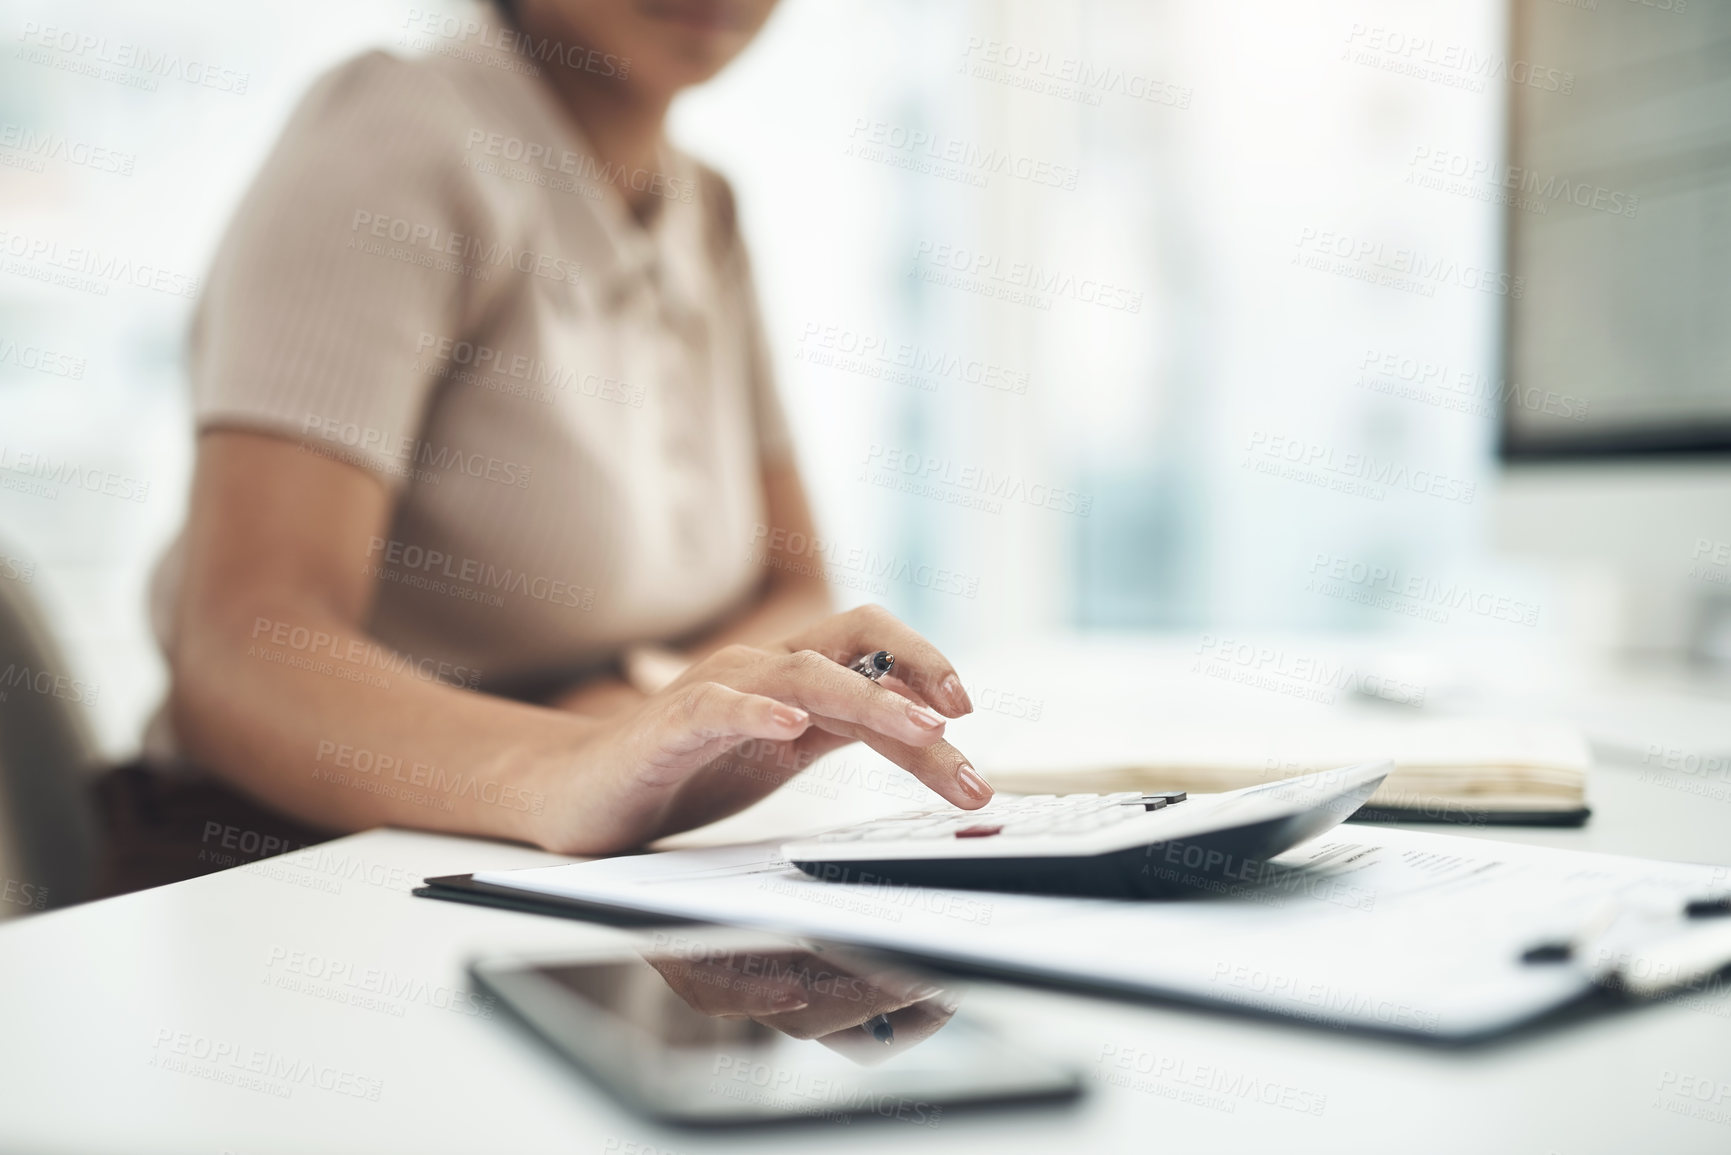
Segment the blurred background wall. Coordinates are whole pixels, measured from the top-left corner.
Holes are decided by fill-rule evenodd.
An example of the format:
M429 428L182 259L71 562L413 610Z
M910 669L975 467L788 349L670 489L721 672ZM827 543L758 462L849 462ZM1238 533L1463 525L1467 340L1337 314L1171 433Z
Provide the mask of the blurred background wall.
M778 369L841 596L883 602L952 647L1013 635L1123 629L1339 630L1527 639L1572 627L1546 574L1491 549L1498 414L1507 393L1500 325L1524 283L1505 269L1506 197L1487 173L1504 159L1511 92L1538 102L1578 99L1569 68L1510 55L1508 10L1499 0L1079 0L1075 1L785 0L760 42L726 74L676 107L675 139L731 175L743 203ZM317 73L355 52L445 50L451 42L414 34L429 14L486 15L466 2L186 1L145 8L118 0L13 0L0 33L0 579L24 583L51 611L75 667L99 687L92 713L105 749L124 754L164 684L142 609L148 568L181 519L192 448L181 367L184 329L204 269L231 209L300 94ZM1422 600L1391 601L1351 575L1374 572L1488 593L1512 613L1454 613L1445 626ZM1582 1L1568 19L1685 19L1616 0Z

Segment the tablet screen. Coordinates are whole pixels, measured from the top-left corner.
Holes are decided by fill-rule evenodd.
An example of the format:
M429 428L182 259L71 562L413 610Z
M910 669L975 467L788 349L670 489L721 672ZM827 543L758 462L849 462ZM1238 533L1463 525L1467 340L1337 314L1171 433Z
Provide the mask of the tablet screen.
M655 1115L717 1121L867 1113L914 1123L940 1118L945 1105L1001 1098L1039 1098L1074 1094L1074 1076L1010 1043L991 1025L963 1009L970 991L908 965L825 944L712 934L660 932L648 949L606 958L475 965L476 976L596 1080L630 1104Z

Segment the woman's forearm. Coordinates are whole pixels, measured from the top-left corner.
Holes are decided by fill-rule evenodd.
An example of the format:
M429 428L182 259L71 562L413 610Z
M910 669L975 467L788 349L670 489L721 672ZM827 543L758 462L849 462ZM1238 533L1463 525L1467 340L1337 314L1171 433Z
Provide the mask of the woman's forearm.
M742 780L757 794L773 789L774 775L724 776L694 794L683 776L710 765L737 739L798 740L814 748L867 733L855 717L832 732L801 738L810 718L791 729L772 716L777 699L799 701L811 682L835 678L833 667L774 648L743 658L737 639L796 635L828 600L821 579L779 566L759 598L702 642L703 662L730 679L748 666L769 695L697 682L653 699L609 700L596 687L593 710L579 713L519 703L466 690L478 673L392 650L366 632L375 593L362 559L391 517L391 493L376 477L267 435L214 428L202 434L183 555L171 665L171 715L182 750L192 760L277 808L316 825L345 830L388 824L521 839L570 853L601 853L633 846L676 823L699 822L729 811ZM770 517L793 525L810 524L791 473L770 471ZM900 734L891 755L922 773L947 774L927 750L930 728ZM855 677L831 688L817 713L848 718L864 690ZM904 628L887 617L870 639ZM903 726L897 706L883 733Z
M344 831L391 824L542 842L548 776L576 762L576 753L596 724L590 719L457 688L469 673L396 652L309 602L293 598L234 605L188 622L173 656L172 718L181 746L193 760L255 796L308 822Z
M214 429L202 433L182 557L171 665L170 713L182 752L194 762L270 804L312 823L343 830L390 824L548 842L541 813L553 784L570 781L598 724L591 719L478 694L447 683L467 680L471 673L390 649L364 631L372 600L371 578L360 561L390 518L391 495L375 477L277 438L240 430Z

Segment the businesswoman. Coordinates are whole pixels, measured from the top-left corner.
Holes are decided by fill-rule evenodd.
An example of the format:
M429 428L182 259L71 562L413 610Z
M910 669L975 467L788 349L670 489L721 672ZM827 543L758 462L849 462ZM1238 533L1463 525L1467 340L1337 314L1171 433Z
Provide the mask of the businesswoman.
M573 855L613 852L741 810L833 747L860 740L961 808L982 806L991 789L944 738L945 722L972 709L951 665L929 642L875 606L829 616L820 555L768 366L732 197L723 179L667 146L662 128L674 94L717 73L757 32L774 0L523 0L470 22L411 19L402 36L415 57L370 53L325 75L293 116L221 242L193 328L189 361L199 438L188 521L152 590L173 688L147 742L149 766L104 800L122 842L179 837L181 860L222 863L210 831L243 849L252 826L328 833L386 824L514 838ZM847 668L856 654L890 649L902 678L876 683Z

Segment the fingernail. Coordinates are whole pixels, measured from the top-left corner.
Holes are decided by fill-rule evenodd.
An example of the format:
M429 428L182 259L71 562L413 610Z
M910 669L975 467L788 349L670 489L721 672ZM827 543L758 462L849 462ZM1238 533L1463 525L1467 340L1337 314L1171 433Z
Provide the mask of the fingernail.
M792 993L784 993L774 997L769 1005L774 1013L789 1013L803 1009L809 1006L809 1001L800 995Z
M779 725L789 728L795 728L805 725L809 719L808 713L801 709L785 705L775 705L771 711L773 720Z
M944 717L927 707L913 703L908 703L907 708L908 713L915 723L929 729L935 729L943 727L946 721Z
M982 801L990 798L993 793L992 789L986 781L974 770L970 764L964 763L957 769L957 776L965 793L971 797Z
M967 713L972 711L973 707L970 699L956 675L950 674L945 677L940 686L942 693L960 713Z

